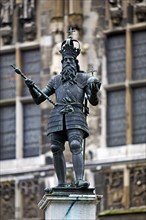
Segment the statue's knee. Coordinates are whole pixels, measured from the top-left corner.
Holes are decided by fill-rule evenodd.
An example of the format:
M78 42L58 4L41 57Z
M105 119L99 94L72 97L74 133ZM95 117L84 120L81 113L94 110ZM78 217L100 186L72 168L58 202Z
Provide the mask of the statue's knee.
M53 154L57 154L63 152L64 150L64 144L56 140L53 140L52 138L51 143L51 150Z
M52 144L51 146L51 150L53 154L57 154L63 151L63 150L61 146Z
M81 153L82 149L81 144L79 141L75 140L74 140L72 141L71 141L70 145L70 149L73 154L77 154Z

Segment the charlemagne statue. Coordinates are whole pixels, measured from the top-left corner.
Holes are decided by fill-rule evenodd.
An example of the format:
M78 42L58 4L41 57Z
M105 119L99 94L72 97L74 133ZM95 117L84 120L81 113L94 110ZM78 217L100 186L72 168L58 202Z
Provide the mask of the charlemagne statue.
M50 137L51 145L51 150L53 154L54 166L58 181L58 187L67 187L66 176L66 164L64 156L65 142L68 141L71 153L72 153L72 159L73 167L75 175L75 187L85 188L89 188L89 183L83 178L84 168L84 161L82 151L82 144L84 139L88 137L89 133L88 127L86 121L86 116L84 112L84 100L86 95L89 102L95 107L98 103L98 98L97 94L100 88L101 84L98 79L80 70L79 64L77 58L80 53L80 46L78 41L73 39L70 32L68 38L62 43L60 52L62 56L62 69L60 74L56 75L50 80L46 86L42 91L44 93L49 97L50 95L55 94L56 98L56 102L49 116L48 125L48 136ZM34 84L32 80L27 78L25 82L28 87L31 94L36 104L40 104L47 99L33 87Z

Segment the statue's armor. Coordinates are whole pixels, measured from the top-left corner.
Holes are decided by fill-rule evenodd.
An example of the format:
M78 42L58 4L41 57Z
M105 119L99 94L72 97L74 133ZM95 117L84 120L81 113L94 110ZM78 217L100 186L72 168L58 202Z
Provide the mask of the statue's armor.
M56 104L54 108L52 110L49 116L48 127L48 135L53 132L56 132L61 131L64 129L79 129L83 130L84 134L84 138L86 138L89 134L88 127L86 122L85 115L83 112L83 104L84 100L85 92L87 93L86 89L87 85L87 81L89 77L87 74L81 72L76 74L76 83L70 83L69 81L63 82L62 82L61 78L61 74L58 75L53 78L48 84L43 91L49 96L54 93L55 93L56 97Z

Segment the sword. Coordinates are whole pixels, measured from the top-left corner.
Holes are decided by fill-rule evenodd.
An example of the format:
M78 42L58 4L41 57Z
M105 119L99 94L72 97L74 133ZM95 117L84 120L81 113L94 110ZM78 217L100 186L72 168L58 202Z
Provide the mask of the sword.
M45 97L45 99L46 99L52 104L55 106L55 103L41 90L40 90L38 86L34 83L33 86L39 93ZM22 78L27 79L29 79L23 74L25 73L21 73L23 72L18 68L13 65L10 66L15 70L16 73L22 76Z

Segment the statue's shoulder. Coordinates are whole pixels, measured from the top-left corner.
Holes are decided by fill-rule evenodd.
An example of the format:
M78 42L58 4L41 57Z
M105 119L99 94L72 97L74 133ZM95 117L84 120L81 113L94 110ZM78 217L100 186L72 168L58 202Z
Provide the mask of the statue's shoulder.
M76 80L77 78L77 83L80 88L84 88L87 84L87 79L88 81L89 75L85 72L79 72L78 71L77 76Z
M60 86L61 82L61 74L57 74L59 75L55 75L52 79L53 83L54 87L53 85L54 89L56 89Z

